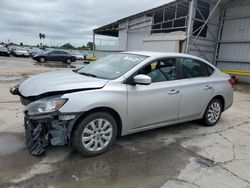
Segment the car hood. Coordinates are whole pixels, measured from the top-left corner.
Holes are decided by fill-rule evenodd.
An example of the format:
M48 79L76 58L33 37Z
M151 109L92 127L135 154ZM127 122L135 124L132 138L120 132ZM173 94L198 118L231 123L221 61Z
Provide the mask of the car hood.
M22 83L20 84L19 89L18 88L20 94L25 97L37 96L43 94L53 92L60 92L74 90L96 89L104 87L108 81L109 80L100 79L92 77L85 76L74 72L72 71L59 71L55 72L43 73L29 78Z

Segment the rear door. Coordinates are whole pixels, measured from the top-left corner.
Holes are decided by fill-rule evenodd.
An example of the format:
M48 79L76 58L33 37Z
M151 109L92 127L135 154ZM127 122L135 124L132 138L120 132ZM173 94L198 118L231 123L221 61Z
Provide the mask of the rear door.
M58 61L59 59L58 58L60 54L59 55L59 51L51 51L49 57L48 55L48 60L51 61Z
M181 101L179 115L179 119L182 120L187 119L194 118L200 115L206 107L212 94L214 87L213 83L210 76L214 70L209 70L210 66L203 62L195 59L185 58L178 58L179 69L180 79Z
M60 60L60 61L64 61L70 56L68 52L61 51Z

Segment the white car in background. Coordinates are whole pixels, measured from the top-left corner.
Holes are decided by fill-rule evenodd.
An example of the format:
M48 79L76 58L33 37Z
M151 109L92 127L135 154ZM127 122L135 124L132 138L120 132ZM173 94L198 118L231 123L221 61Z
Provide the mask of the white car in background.
M12 51L12 55L13 55L17 57L29 57L30 55L30 54L27 49L21 48L17 48Z
M76 60L85 60L87 55L88 54L86 54L79 52L71 52L72 55L76 57Z

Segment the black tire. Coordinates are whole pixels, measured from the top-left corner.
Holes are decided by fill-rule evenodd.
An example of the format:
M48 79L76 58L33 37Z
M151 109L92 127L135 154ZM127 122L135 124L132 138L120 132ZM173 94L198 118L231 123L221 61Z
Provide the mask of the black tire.
M69 58L68 57L65 61L66 64L71 64L72 60Z
M44 57L40 57L39 60L39 62L44 63L45 63L46 59Z
M220 119L221 113L222 115L222 102L218 99L214 98L216 99L212 99L209 103L207 107L202 120L204 125L207 126L213 126L217 124L217 123ZM218 106L219 110L215 110L215 112L211 112L213 107L212 105L217 106ZM214 118L210 117L213 116Z
M117 125L115 120L110 114L103 112L97 112L92 114L91 114L86 117L77 125L76 124L77 128L74 131L71 139L73 147L78 151L84 156L89 156L87 157L94 156L95 156L103 153L109 149L115 141L117 133ZM83 134L87 134L83 132L87 126L89 127L91 122L95 121L99 121L96 119L101 119L105 120L109 123L110 127L109 128L113 127L112 128L111 133L112 131L111 138L105 147L97 151L91 151L84 146L82 139ZM92 139L88 142L86 144L92 143L91 145L95 144L95 142L98 142L98 146L102 147L101 146L101 144L92 137ZM104 138L100 137L96 139L102 139ZM89 134L92 136L93 136L93 134ZM93 143L92 140L95 140Z

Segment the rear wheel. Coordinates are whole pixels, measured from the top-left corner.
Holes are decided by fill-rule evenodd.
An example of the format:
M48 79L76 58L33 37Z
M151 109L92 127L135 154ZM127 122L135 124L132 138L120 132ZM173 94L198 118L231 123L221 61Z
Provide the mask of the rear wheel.
M64 61L68 64L69 64L73 61L69 58L68 58Z
M40 57L39 61L42 63L44 63L46 61L44 57Z
M212 126L217 125L215 124L219 121L222 111L222 104L220 100L218 99L212 99L209 103L207 107L203 117L203 121L206 126Z
M117 127L116 123L114 119L110 114L103 112L98 112L89 115L80 122L78 126L75 130L73 134L72 142L73 145L82 155L87 156L94 156L103 153L114 143L117 133Z

